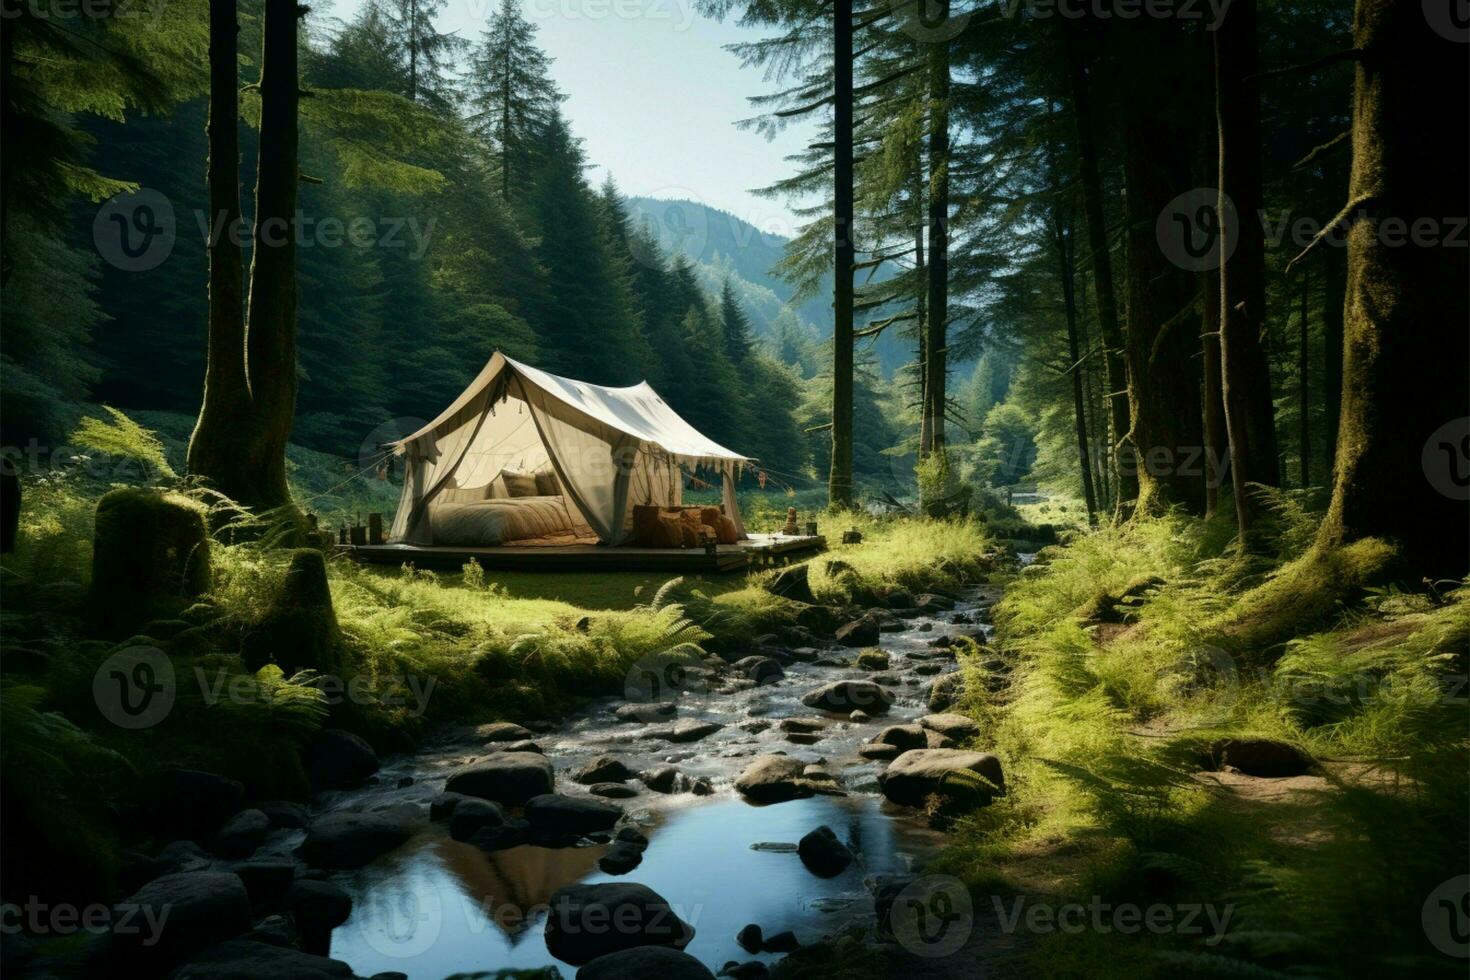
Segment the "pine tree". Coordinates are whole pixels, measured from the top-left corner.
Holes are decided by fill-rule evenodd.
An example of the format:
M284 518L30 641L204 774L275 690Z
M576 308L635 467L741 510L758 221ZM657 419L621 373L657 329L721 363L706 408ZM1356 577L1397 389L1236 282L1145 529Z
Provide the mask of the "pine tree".
M536 27L524 18L517 0L502 0L500 10L491 17L472 55L467 77L469 118L474 131L490 146L495 147L501 196L505 201L520 193L531 181L537 147L555 118L563 98L550 78L551 60L536 45Z
M722 288L720 302L720 320L722 332L722 342L725 355L731 363L737 366L743 365L751 352L752 340L749 319L741 309L727 277Z

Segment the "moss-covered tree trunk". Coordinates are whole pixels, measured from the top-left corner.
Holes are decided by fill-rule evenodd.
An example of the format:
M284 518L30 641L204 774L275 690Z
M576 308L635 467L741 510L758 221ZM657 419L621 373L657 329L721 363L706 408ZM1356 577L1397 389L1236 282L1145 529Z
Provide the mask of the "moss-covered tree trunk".
M850 507L853 499L853 397L854 347L853 272L856 258L853 237L853 105L852 0L838 0L834 5L833 55L834 59L834 293L832 451L829 478L829 504L839 507Z
M1114 32L1129 106L1123 127L1127 262L1125 281L1128 314L1125 347L1130 430L1119 452L1131 453L1138 480L1137 516L1155 516L1178 504L1195 513L1203 512L1204 486L1201 452L1203 437L1198 359L1200 326L1196 274L1167 257L1155 232L1159 217L1177 196L1191 189L1198 121L1203 102L1202 75L1175 25L1140 20Z
M1346 257L1342 249L1324 247L1321 251L1324 262L1324 290L1322 335L1323 355L1323 428L1329 473L1335 469L1335 456L1342 397L1343 341L1343 318L1346 299Z
M245 364L243 265L240 237L241 218L239 178L238 103L238 24L236 0L209 0L209 49L210 89L207 131L209 156L206 175L211 221L208 239L208 343L203 402L187 451L187 471L207 478L215 489L234 499L242 499L252 491L253 479L239 440L242 425L250 414Z
M284 453L292 429L296 392L296 352L297 289L295 264L297 191L299 182L298 141L298 111L299 93L297 24L300 15L294 0L266 0L263 28L260 129L252 264L246 326L246 359L253 417L247 455L255 471L250 504L267 509L289 503Z
M1316 541L1321 550L1372 536L1397 541L1416 570L1434 576L1459 577L1466 573L1470 512L1465 499L1464 430L1453 425L1467 415L1467 364L1470 360L1469 254L1463 221L1470 212L1470 137L1465 126L1470 47L1433 31L1419 5L1391 0L1358 0L1353 37L1359 52L1353 95L1352 162L1347 213L1361 216L1349 228L1342 396L1333 496Z
M1231 456L1232 481L1240 541L1249 546L1258 527L1260 507L1248 484L1280 485L1280 476L1269 369L1265 345L1265 243L1260 214L1263 208L1260 105L1255 0L1237 0L1214 32L1215 106L1218 131L1220 203L1216 210L1221 235L1220 312L1221 392Z
M1087 232L1102 358L1102 381L1105 397L1108 444L1113 447L1111 469L1115 478L1115 499L1119 506L1137 497L1137 480L1132 471L1117 465L1119 442L1129 430L1129 407L1126 389L1126 369L1122 354L1123 344L1114 286L1095 133L1096 125L1089 87L1091 83L1080 39L1072 26L1063 24L1064 39L1069 71L1081 193Z
M945 445L946 383L947 375L949 174L950 152L949 113L950 83L950 56L948 42L940 38L929 45L929 111L928 184L929 244L925 330L925 360L923 401L923 415L929 431L929 452L942 452ZM948 0L940 0L924 13L939 24L948 18Z

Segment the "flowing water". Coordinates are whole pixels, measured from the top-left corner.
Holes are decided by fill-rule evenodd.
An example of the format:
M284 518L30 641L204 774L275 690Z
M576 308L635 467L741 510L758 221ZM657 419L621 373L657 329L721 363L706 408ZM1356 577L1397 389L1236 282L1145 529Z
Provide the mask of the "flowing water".
M681 785L707 779L711 793L654 793L635 782L637 798L615 801L650 841L640 866L616 879L597 868L607 844L553 849L529 845L488 853L450 838L439 824L361 871L332 876L355 898L352 916L332 934L331 953L363 976L390 971L436 980L454 973L558 965L567 977L576 971L550 957L543 939L546 905L557 888L579 881L635 880L659 892L697 933L686 951L716 971L729 960L775 959L773 954L751 955L738 947L734 937L745 924L758 923L767 936L791 929L804 944L840 930L845 923L873 917L868 876L912 871L942 846L942 838L911 811L886 802L877 791L881 763L863 760L856 751L882 728L926 715L925 691L936 675L957 669L952 658L929 644L939 636L989 632L981 623L1000 590L985 585L966 592L954 610L904 621L902 631L885 632L879 645L891 655L888 689L897 699L888 713L858 724L802 706L800 696L832 680L875 677L860 669L791 661L782 680L760 686L724 679L692 683L679 699L679 717L723 724L724 728L687 746L641 737L649 725L620 723L612 712L622 701L601 700L535 739L557 770L557 792L581 795L569 774L598 755L615 755L637 771L671 765L689 777ZM455 770L486 754L481 741L461 736L385 766L377 786L339 797L333 804L364 810L427 803ZM733 781L755 755L779 752L825 766L846 793L756 807L734 791ZM822 880L809 872L794 852L796 840L823 823L848 844L857 858L841 876ZM779 725L782 718L815 716L828 721L814 745L793 744ZM821 655L850 659L857 651L833 649Z

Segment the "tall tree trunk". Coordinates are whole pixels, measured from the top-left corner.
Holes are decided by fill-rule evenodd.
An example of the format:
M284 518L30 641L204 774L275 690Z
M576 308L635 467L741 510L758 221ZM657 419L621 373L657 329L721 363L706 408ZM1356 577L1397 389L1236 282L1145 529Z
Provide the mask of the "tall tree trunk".
M853 500L853 373L854 369L853 280L855 257L853 234L853 107L852 0L837 0L834 7L834 286L832 453L829 475L829 504L839 507L851 507Z
M1260 104L1255 0L1237 0L1214 33L1215 99L1219 146L1219 205L1216 212L1221 234L1221 290L1220 335L1222 387L1240 541L1249 547L1259 520L1260 507L1248 484L1280 485L1280 478L1268 360L1263 339L1265 328L1265 238L1259 215L1263 207Z
M1329 475L1335 471L1336 452L1342 396L1342 376L1344 355L1343 330L1347 270L1345 249L1328 247L1322 249L1324 264L1323 338L1323 373L1324 441Z
M1203 374L1203 420L1205 480L1205 515L1210 516L1217 512L1221 490L1229 476L1229 448L1222 392L1221 355L1219 329L1220 301L1220 277L1212 270L1202 274L1203 302L1202 356Z
M254 416L249 448L253 485L244 502L261 509L289 503L285 464L285 450L291 430L295 407L297 290L295 270L296 203L299 178L297 117L299 97L297 24L299 13L295 0L266 0L262 32L261 107L252 263L246 326L247 373Z
M254 482L249 463L240 449L240 433L250 418L250 398L246 380L244 317L243 259L239 236L241 225L238 129L238 24L236 0L209 0L209 41L210 91L207 129L208 155L206 176L211 223L207 241L208 267L208 345L202 406L186 454L187 471L206 479L215 490L233 499L243 501Z
M947 367L949 168L950 150L949 120L950 62L948 41L940 39L929 44L929 175L928 198L929 228L928 285L925 354L923 413L930 430L930 451L943 452L945 444L946 385ZM949 0L935 0L933 7L926 9L925 15L942 24L949 16Z
M920 442L918 459L922 461L927 458L933 447L933 430L929 416L925 410L928 387L926 374L928 367L927 344L927 301L928 285L925 246L925 229L927 225L926 184L922 152L916 150L913 165L913 190L916 215L914 247L915 259L915 303L918 344L917 365L920 396Z
M418 93L418 78L417 63L418 45L417 22L417 0L410 0L409 9L409 80L410 90L409 97L411 101L416 101Z
M1115 486L1115 498L1120 508L1137 497L1138 483L1133 472L1117 465L1119 442L1129 430L1129 409L1122 337L1119 321L1103 202L1103 194L1095 135L1096 127L1089 87L1091 83L1075 28L1064 24L1063 29L1070 76L1071 98L1076 127L1078 165L1091 266L1102 358L1102 380L1107 408L1107 434Z
M1084 497L1090 526L1096 524L1097 499L1094 488L1088 438L1075 285L1075 250L1070 229L1060 214L1053 214L1053 236L1064 303L1069 347L1070 375L1074 406L1074 419Z
M1178 504L1195 513L1203 512L1204 484L1199 467L1203 435L1197 353L1199 333L1197 275L1164 255L1155 227L1175 198L1191 188L1199 112L1206 104L1202 72L1173 24L1138 21L1116 32L1127 87L1124 95L1133 103L1125 118L1123 135L1127 229L1127 328L1125 350L1128 373L1130 435L1122 452L1131 450L1138 478L1137 516L1155 516Z
M1310 484L1310 385L1309 310L1310 294L1310 274L1308 268L1303 270L1301 286L1299 316L1299 349L1298 353L1299 371L1299 430L1301 486L1306 489Z
M1455 578L1465 575L1470 527L1466 375L1470 344L1464 216L1470 213L1465 79L1470 71L1470 47L1439 35L1429 25L1419 5L1390 0L1358 0L1353 39L1360 54L1355 74L1348 214L1360 214L1349 230L1342 401L1333 496L1316 541L1319 550L1370 537L1396 540L1416 572ZM1429 239L1406 232L1417 227L1431 229Z

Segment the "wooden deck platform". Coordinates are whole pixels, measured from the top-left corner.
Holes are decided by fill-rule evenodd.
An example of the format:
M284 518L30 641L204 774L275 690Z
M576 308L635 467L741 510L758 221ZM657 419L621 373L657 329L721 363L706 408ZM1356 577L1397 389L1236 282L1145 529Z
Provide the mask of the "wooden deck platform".
M548 546L417 546L397 544L338 546L340 550L355 561L383 564L411 563L418 567L459 568L472 557L484 568L535 571L655 570L693 573L710 572L735 572L762 565L783 563L792 557L825 549L824 536L752 534L749 539L734 545L721 545L713 556L700 549L660 549L590 545Z

